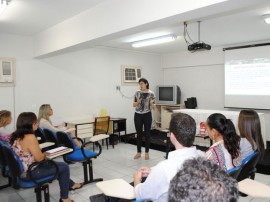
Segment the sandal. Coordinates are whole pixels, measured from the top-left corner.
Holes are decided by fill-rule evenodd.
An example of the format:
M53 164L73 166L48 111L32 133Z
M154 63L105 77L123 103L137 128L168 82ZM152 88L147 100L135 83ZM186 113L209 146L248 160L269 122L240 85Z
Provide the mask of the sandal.
M83 187L84 183L77 183L81 186L77 187L74 188L70 187L69 190L72 191L79 189L81 189Z

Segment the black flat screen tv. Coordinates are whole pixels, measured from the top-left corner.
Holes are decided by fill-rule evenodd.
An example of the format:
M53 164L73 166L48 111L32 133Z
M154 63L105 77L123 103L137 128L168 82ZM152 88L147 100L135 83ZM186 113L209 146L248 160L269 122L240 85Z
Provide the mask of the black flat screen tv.
M158 85L156 91L156 103L159 104L165 104L171 105L180 104L181 91L180 90L179 86L175 85Z

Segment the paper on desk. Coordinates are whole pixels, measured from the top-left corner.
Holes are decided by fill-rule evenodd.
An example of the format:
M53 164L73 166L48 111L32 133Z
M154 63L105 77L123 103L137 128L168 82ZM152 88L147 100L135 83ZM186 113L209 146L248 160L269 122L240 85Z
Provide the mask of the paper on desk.
M46 151L47 154L51 154L54 153L68 149L67 147L62 146L60 147L59 147Z
M65 132L71 132L77 130L74 128L69 128L65 130L63 131Z

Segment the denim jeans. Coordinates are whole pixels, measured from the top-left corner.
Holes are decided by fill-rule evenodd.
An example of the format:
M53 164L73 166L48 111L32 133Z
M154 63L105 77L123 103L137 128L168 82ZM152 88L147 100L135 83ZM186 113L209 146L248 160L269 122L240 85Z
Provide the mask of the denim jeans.
M61 199L65 199L68 198L69 190L69 188L73 186L75 184L74 183L70 178L70 172L68 164L67 164L63 162L57 162L55 161L59 169L59 173L57 179L59 181L60 191L60 197ZM32 170L32 177L35 179L39 179L50 175L54 175L56 171L56 169L54 165L51 164L53 163L47 162L46 163L41 165L37 167ZM28 176L24 179L26 180L30 180L30 177Z
M135 127L137 134L137 152L140 153L141 153L142 139L143 129L144 127L145 139L145 152L147 153L149 152L150 142L150 133L152 122L152 115L151 111L143 114L135 113L134 118Z

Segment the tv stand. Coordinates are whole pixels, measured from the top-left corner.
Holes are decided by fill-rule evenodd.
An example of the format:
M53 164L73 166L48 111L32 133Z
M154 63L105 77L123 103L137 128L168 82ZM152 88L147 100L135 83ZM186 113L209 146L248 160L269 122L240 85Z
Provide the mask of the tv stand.
M173 112L173 110L177 110L186 108L184 104L169 105L163 104L156 104L156 108L154 111L154 125L155 129L160 130L167 130L169 129L169 125L171 118L171 116Z

